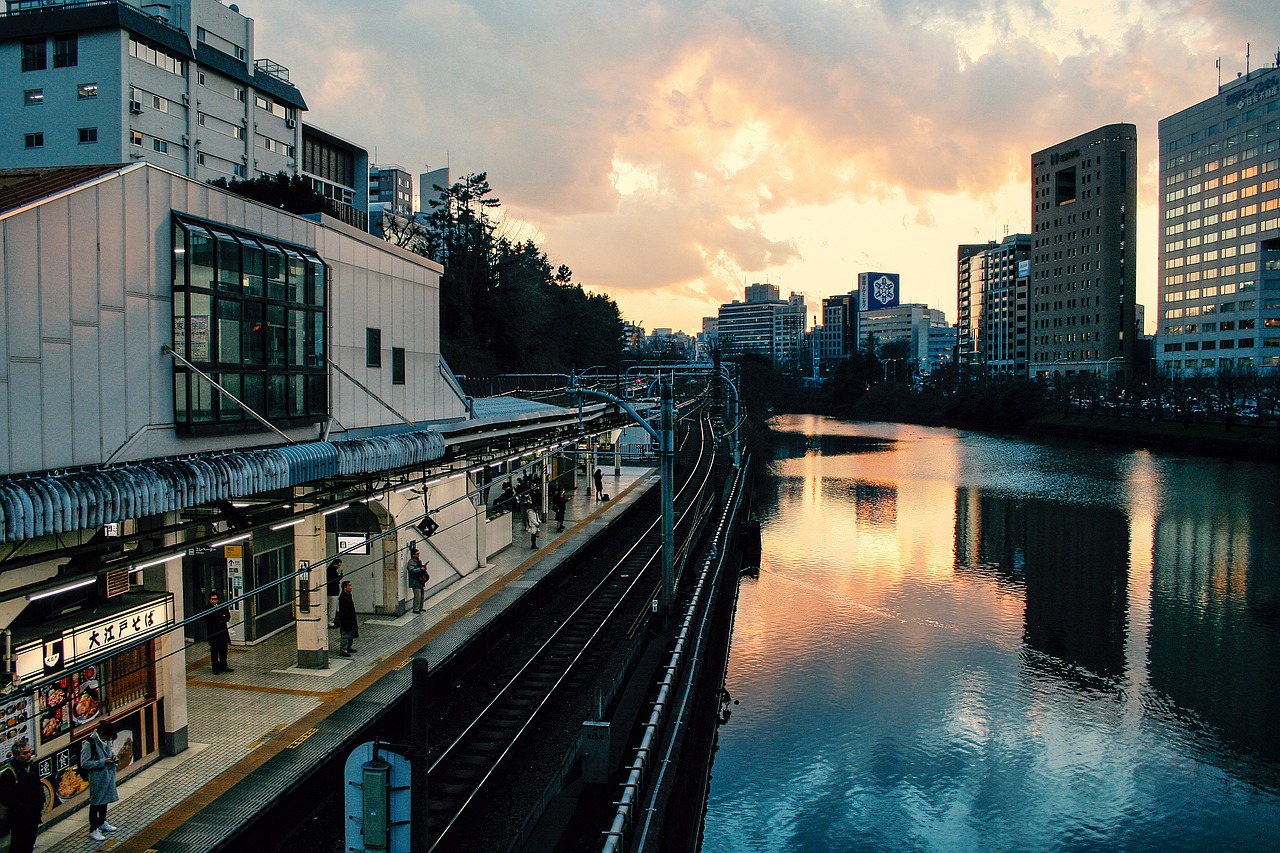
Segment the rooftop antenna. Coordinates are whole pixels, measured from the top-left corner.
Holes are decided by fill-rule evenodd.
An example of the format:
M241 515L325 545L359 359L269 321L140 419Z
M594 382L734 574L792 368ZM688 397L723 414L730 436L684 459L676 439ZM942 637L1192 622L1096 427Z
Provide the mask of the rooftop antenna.
M1220 57L1216 60L1217 74L1217 84L1219 89L1221 89L1221 59Z
M1246 43L1246 77L1250 72L1251 43Z
M1275 66L1280 68L1280 50L1277 50L1275 57Z

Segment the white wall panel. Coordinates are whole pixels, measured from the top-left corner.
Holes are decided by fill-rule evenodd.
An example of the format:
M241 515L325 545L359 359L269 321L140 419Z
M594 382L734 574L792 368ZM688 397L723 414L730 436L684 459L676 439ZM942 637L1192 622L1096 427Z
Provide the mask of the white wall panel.
M94 206L97 216L94 233L97 241L99 288L99 296L102 306L122 309L124 305L125 278L124 273L124 204L123 181L117 180L99 184L96 193L98 202Z
M12 358L38 358L40 353L39 296L38 288L39 274L38 252L33 249L38 246L37 217L34 212L10 219L10 227L6 228L4 245L7 261L7 275L4 282L7 291L6 318L9 336L7 357Z
M39 375L42 388L42 397L38 420L41 425L43 450L42 468L68 467L74 465L72 430L72 409L73 391L71 371L71 348L69 343L45 341Z
M11 407L8 424L9 438L14 464L20 466L20 470L40 470L42 456L41 431L32 426L41 423L41 403L40 364L29 361L10 364L10 395Z
M71 358L71 392L72 454L72 465L91 465L101 461L102 408L100 332L96 325L74 325L72 331Z

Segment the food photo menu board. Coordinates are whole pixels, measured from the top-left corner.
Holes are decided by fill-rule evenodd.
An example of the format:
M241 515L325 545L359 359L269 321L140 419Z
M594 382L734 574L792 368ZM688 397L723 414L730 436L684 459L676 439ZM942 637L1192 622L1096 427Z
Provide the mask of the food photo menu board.
M38 700L41 744L54 740L76 727L84 726L96 720L102 714L102 693L98 678L98 666L88 666L37 690Z
M4 727L0 737L0 764L9 761L13 744L19 737L26 737L33 746L36 742L34 737L35 703L33 695L27 694L7 696L0 699L0 724Z
M88 791L88 774L79 767L80 752L85 738L81 737L50 755L37 757L37 769L46 798L46 812L59 807ZM136 712L117 721L119 728L113 746L118 760L117 772L123 774L136 760L144 755L145 747L139 738L143 726L141 712Z

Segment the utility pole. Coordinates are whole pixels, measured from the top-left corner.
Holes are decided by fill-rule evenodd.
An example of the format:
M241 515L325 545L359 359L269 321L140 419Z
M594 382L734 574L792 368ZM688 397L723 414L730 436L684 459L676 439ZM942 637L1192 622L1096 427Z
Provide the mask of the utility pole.
M660 480L662 512L661 521L662 573L662 607L665 618L670 618L674 607L675 593L674 549L674 459L675 453L673 387L670 377L660 383L661 412L660 417Z

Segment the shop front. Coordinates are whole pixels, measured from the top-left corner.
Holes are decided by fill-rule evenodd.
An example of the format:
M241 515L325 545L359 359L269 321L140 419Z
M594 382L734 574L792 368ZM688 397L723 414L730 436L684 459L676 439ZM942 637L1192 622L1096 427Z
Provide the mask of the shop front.
M88 781L79 767L80 744L104 721L111 720L118 732L115 742L121 780L158 758L164 700L157 691L155 650L159 636L175 622L173 595L138 592L117 596L91 614L79 613L27 628L13 628L9 666L16 677L14 688L0 699L0 715L5 728L0 735L0 758L7 760L14 742L25 736L33 746L46 798L46 821L88 801Z

